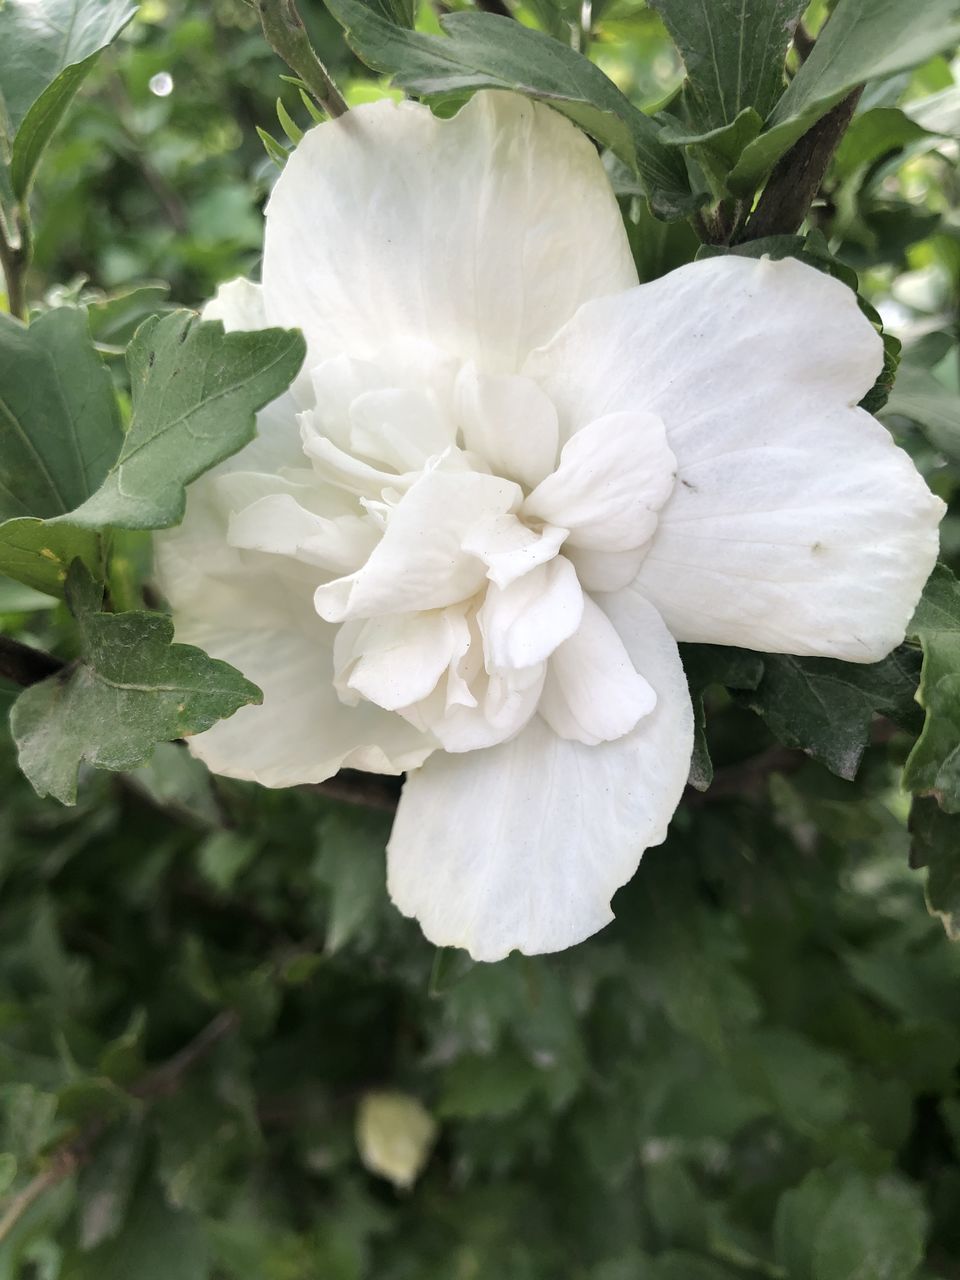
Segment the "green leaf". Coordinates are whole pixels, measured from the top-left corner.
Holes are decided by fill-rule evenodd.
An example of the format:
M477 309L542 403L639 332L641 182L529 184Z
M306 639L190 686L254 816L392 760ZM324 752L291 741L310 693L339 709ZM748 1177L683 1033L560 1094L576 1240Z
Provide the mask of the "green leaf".
M770 113L785 89L784 65L794 25L807 6L807 0L680 0L651 0L651 7L660 13L682 56L688 74L682 96L689 124L697 133L706 134L732 124L748 107L753 109L761 123Z
M319 850L311 868L312 878L330 891L325 950L332 955L357 934L364 921L374 918L385 898L385 852L390 823L381 815L359 811L346 815L336 811L322 820L318 832Z
M75 557L96 568L100 554L96 533L69 528L52 528L41 520L62 514L81 504L98 488L119 451L123 438L112 380L91 342L85 311L64 306L38 317L29 327L0 314L0 520L0 572L42 591L60 595L69 565Z
M923 666L918 698L926 713L923 730L907 761L904 771L904 786L914 792L935 797L948 813L960 813L960 632L925 632L923 642Z
M755 690L763 677L764 661L760 654L725 646L684 644L681 648L681 655L690 690L695 713L695 737L689 784L699 791L707 791L713 779L713 768L705 733L706 720L703 696L708 688L715 686L744 690Z
M164 317L147 319L137 332L127 356L132 385L133 417L118 457L97 492L64 519L67 524L84 528L111 526L134 529L168 528L183 517L186 484L241 448L255 436L255 413L280 395L299 371L307 349L298 331L275 329L225 333L220 321L202 322L190 312L178 311Z
M648 1165L644 1173L648 1206L658 1235L662 1244L697 1250L703 1249L707 1242L707 1225L704 1197L682 1162L677 1159L660 1159Z
M918 699L926 714L922 732L904 766L903 785L915 793L934 796L947 813L960 813L960 584L946 566L938 565L929 579L908 631L920 639L923 649L923 663Z
M955 461L960 461L960 398L937 379L931 371L905 361L900 369L885 408L884 417L903 418L919 426L932 444Z
M197 857L202 877L220 892L227 892L255 855L259 847L257 840L232 830L220 830L210 835L199 848Z
M912 840L910 865L915 868L928 868L926 887L926 900L929 911L940 919L950 941L960 941L960 816L945 813L934 799L918 797L913 800L909 823Z
M950 569L944 563L937 563L924 588L923 594L907 630L908 635L920 638L929 633L960 631L960 584Z
M660 142L658 125L633 106L600 69L577 52L546 35L498 15L466 12L445 15L441 22L445 37L410 31L382 19L359 0L325 0L329 9L345 29L349 45L368 66L393 76L394 81L409 92L424 97L458 99L478 88L506 88L550 104L611 150L638 175L655 211L664 218L678 217L690 212L694 204L682 156Z
M90 1252L70 1260L68 1271L71 1280L155 1280L172 1280L171 1269L177 1280L208 1280L210 1273L207 1241L197 1219L187 1212L177 1212L168 1207L158 1189L150 1183L139 1191L120 1233Z
M258 689L226 663L212 659L193 646L172 644L173 623L164 615L136 612L114 615L98 613L99 591L83 566L75 561L66 580L66 597L81 634L82 657L63 671L21 692L11 712L11 728L18 750L20 766L40 796L51 794L65 804L75 804L79 766L85 759L99 769L129 770L145 762L155 743L202 731L244 705L261 701Z
M111 380L91 341L85 312L63 306L39 316L29 327L0 313L0 412L3 428L0 438L0 516L5 520L19 516L47 517L71 511L98 488L119 451L123 438Z
M911 1280L923 1258L926 1232L926 1216L917 1192L902 1181L893 1178L872 1184L862 1177L853 1176L832 1200L816 1234L813 1253L812 1280Z
M854 779L870 737L870 727L875 714L885 715L905 729L916 732L921 724L914 698L920 671L920 655L909 646L902 646L879 663L860 665L828 659L800 658L787 655L764 655L764 676L754 691L736 695L737 699L762 717L776 737L785 745L803 750L840 777Z
M81 1249L90 1250L116 1237L122 1229L136 1184L138 1167L143 1145L143 1130L139 1117L132 1117L101 1138L95 1148L92 1159L81 1171L78 1189L79 1220L78 1235Z
M442 1090L437 1110L440 1116L467 1119L506 1116L520 1111L539 1083L539 1072L515 1050L507 1048L492 1056L465 1055L456 1060L444 1073Z
M770 115L767 130L748 146L729 177L730 189L745 195L753 192L780 156L815 123L857 86L868 80L906 70L955 45L960 37L960 16L956 0L919 0L911 5L899 0L840 0L811 53Z
M127 0L42 0L7 0L0 8L0 160L9 157L11 184L17 200L26 195L42 153L80 85L100 55L132 18L138 7Z

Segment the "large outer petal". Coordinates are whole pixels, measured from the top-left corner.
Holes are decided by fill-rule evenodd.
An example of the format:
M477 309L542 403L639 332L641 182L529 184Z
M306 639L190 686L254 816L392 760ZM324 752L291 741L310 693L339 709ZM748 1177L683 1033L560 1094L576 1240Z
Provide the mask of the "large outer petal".
M507 92L480 91L453 119L439 120L423 105L385 100L359 107L308 132L287 163L268 204L263 273L267 312L271 322L303 328L313 362L342 352L365 359L399 337L425 339L489 372L515 372L529 351L548 340L584 301L633 286L637 278L618 207L595 149L584 135L555 111Z
M222 477L240 478L245 471L272 473L282 466L303 466L296 404L288 393L258 415L258 436L252 443L190 486L183 524L154 536L157 582L172 606L177 637L235 665L264 691L263 705L246 708L189 740L190 749L215 772L278 787L324 780L343 766L395 774L420 765L437 744L396 715L369 704L350 709L340 702L333 687L333 641L336 629L317 617L312 602L318 571L282 557L235 548L227 542L230 507ZM257 327L256 287L238 282L221 290L212 313L230 328ZM278 493L287 486L277 479Z
M476 960L494 961L517 949L529 955L560 950L583 940L612 920L611 894L633 875L644 849L662 841L688 775L693 727L691 704L675 644L656 612L633 588L599 600L623 639L633 663L657 692L657 706L633 731L617 741L590 746L557 737L538 716L515 739L497 747L460 756L438 753L407 779L388 848L388 884L392 899L403 913L416 917L430 942L466 948Z
M872 384L883 362L880 340L847 287L802 263L725 257L686 266L649 285L586 305L547 348L532 355L525 372L538 379L558 406L563 438L602 413L652 410L662 416L678 466L678 484L659 516L658 530L636 580L678 639L867 662L879 660L899 642L936 558L943 505L929 491L908 457L875 420L855 406Z

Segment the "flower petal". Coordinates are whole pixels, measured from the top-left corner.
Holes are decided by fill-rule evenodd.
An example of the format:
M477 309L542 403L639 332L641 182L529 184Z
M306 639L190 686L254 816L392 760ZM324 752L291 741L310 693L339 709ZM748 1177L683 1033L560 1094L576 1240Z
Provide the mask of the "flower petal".
M483 639L487 671L492 673L521 669L541 663L577 630L583 615L584 599L573 565L562 556L557 556L502 589L491 583L478 613L478 621Z
M462 609L445 609L404 615L392 615L371 619L361 624L341 664L339 640L353 623L341 628L335 648L338 685L389 710L398 710L429 697L449 666L463 656L470 642L470 633Z
M313 362L342 352L367 360L398 337L425 340L464 359L473 358L488 372L516 372L528 352L548 340L583 301L635 285L636 274L616 200L594 147L579 130L553 110L508 92L478 92L452 119L438 119L425 105L385 100L355 108L345 116L310 130L287 162L268 204L263 272L267 314L272 322L303 328Z
M558 468L535 488L522 507L523 514L569 529L569 545L602 552L622 552L636 549L647 541L657 525L657 513L669 497L675 483L676 461L667 444L663 422L655 414L622 412L603 416L577 431L563 447Z
M506 476L532 489L556 467L558 448L558 426L556 408L535 383L518 375L489 375L480 372L471 360L460 371L455 384L456 412L466 450L479 456L495 474Z
M503 512L518 507L522 491L512 482L472 471L451 471L437 467L424 473L390 512L383 537L361 570L318 587L314 604L320 616L331 622L444 607L466 599L476 592L486 576L481 562L461 550L462 533L487 512Z
M158 583L172 606L177 637L235 665L264 691L263 705L248 707L189 740L189 748L215 772L276 787L320 782L344 766L396 774L423 762L437 742L401 718L367 702L352 709L340 703L334 687L333 648L336 628L320 620L311 606L317 571L289 559L234 548L227 542L227 513L218 503L217 485L205 476L190 487L184 523L154 539Z
M678 465L678 482L659 516L656 535L639 571L638 583L678 639L867 662L879 660L899 642L936 557L943 504L931 495L908 457L870 416L854 407L871 386L882 365L882 344L849 289L830 277L793 260L759 262L730 256L693 264L616 298L587 304L547 348L533 355L525 371L539 380L558 408L564 438L600 412L651 411L661 415Z
M230 544L238 548L293 557L336 574L352 574L368 557L378 542L378 531L373 523L356 514L343 514L331 517L317 514L303 506L287 491L267 495L244 507L229 519L227 536Z
M548 524L536 531L523 524L515 515L507 513L483 518L467 531L462 541L462 549L478 557L487 567L487 577L499 587L504 588L514 581L555 557L566 537L568 531Z
M611 621L599 606L587 597L580 628L554 651L550 660L538 713L560 737L592 745L621 738L656 707L656 695L651 685L634 667L624 645Z
M634 873L643 849L662 840L687 778L693 737L692 709L676 646L656 612L632 589L600 601L623 638L632 662L656 690L657 707L622 739L592 747L560 738L537 716L512 742L459 757L438 753L406 781L388 850L388 884L392 899L404 914L415 916L433 944L465 947L476 960L498 961L514 949L531 954L561 950L582 940L611 921L610 896Z

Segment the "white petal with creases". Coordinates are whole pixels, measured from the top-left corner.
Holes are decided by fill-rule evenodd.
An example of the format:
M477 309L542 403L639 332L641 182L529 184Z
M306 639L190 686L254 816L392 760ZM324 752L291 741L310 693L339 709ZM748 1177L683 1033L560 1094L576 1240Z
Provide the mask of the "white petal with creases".
M483 637L487 672L500 672L532 666L541 663L578 628L583 615L584 599L573 565L561 555L502 588L490 583L478 614L478 622Z
M656 527L657 513L673 490L677 463L667 444L663 421L655 414L620 412L594 420L576 433L564 445L556 471L541 482L525 500L522 514L569 529L569 544L591 550L615 552L631 551L647 542Z
M451 118L441 119L420 103L383 100L361 106L306 133L277 180L267 210L263 273L266 310L271 322L302 328L313 362L342 353L369 360L398 338L417 339L466 359L473 358L488 372L515 372L529 351L547 341L584 300L633 286L637 278L618 206L596 150L587 137L553 109L511 93L481 91Z
M658 705L625 737L593 747L560 738L537 715L519 735L504 745L462 756L438 753L407 778L388 849L388 883L392 899L404 914L417 917L428 939L437 945L465 947L476 960L498 961L515 948L528 954L557 951L583 940L612 920L610 900L615 890L633 875L643 850L662 841L688 775L693 736L692 708L676 646L656 612L632 589L600 601L626 644L631 661L655 689Z
M624 645L612 623L600 607L587 597L580 627L571 637L558 646L550 658L539 713L558 736L591 745L617 739L632 730L641 718L651 713L656 704L656 695L651 685L634 667Z

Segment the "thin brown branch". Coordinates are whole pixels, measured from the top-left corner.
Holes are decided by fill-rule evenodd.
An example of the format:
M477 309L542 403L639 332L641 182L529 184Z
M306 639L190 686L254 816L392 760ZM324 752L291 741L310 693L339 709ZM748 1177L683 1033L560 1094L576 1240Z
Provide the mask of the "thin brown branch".
M76 1135L59 1146L53 1151L46 1166L9 1201L0 1218L0 1245L23 1216L40 1197L73 1173L90 1159L95 1145L107 1126L104 1119L93 1120ZM222 1041L240 1026L239 1016L231 1009L220 1013L191 1041L168 1061L146 1075L129 1090L131 1096L147 1101L173 1093L181 1086L184 1077Z
M863 91L860 85L802 136L775 166L758 203L742 232L734 238L736 244L771 236L796 234L803 222L818 192L826 170L850 122Z
M37 683L61 670L65 665L61 660L42 650L31 647L5 635L0 635L0 676L24 688Z
M240 1016L233 1010L224 1010L215 1017L195 1038L159 1067L149 1073L131 1087L130 1092L135 1097L146 1099L169 1096L178 1090L185 1076L223 1040L231 1035L240 1027Z
M256 7L265 37L273 49L301 79L324 112L334 119L346 113L347 105L333 79L314 50L294 0L256 0Z
M400 779L351 770L343 770L334 777L308 788L327 798L345 803L385 812L395 812L400 797Z

